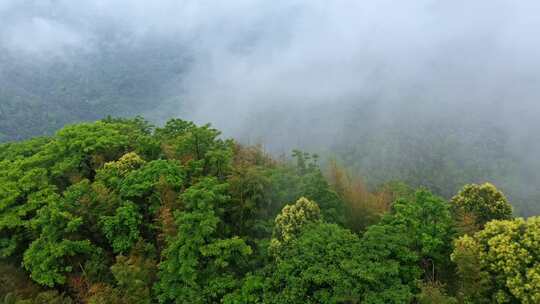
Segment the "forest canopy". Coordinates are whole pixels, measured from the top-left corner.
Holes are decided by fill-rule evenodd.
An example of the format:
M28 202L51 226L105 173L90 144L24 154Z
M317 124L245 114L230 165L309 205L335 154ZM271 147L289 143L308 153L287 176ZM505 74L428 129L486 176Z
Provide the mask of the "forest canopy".
M260 147L243 145L223 137L216 128L178 119L169 120L163 127L156 127L141 118L128 119L108 118L100 121L66 126L54 135L0 145L0 304L57 303L431 303L538 303L540 299L540 221L538 217L515 218L510 204L504 194L492 184L467 184L449 201L425 188L415 189L399 180L369 187L337 163L321 167L318 155L295 150L291 157L273 158Z

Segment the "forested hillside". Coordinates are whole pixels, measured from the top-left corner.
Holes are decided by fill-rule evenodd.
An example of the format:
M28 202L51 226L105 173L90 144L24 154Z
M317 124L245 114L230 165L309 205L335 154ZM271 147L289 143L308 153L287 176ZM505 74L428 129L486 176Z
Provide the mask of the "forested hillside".
M110 119L67 126L53 135L0 145L0 301L5 304L86 303L401 303L540 303L540 217L516 218L505 195L490 183L464 185L447 200L424 188L415 189L400 181L384 182L370 188L352 171L336 162L321 166L317 155L295 150L290 157L272 158L259 146L247 146L221 136L219 131L208 125L198 126L188 121L173 118L162 127L156 127L141 119Z
M126 42L116 37L110 37L99 44L100 53L76 51L66 58L67 55L46 59L14 54L0 45L0 138L0 142L25 139L40 135L51 135L66 124L84 121L93 121L108 115L123 116L134 116L140 113L148 112L157 104L163 105L166 99L163 93L169 82L177 79L186 65L184 58L176 45L162 41L156 46L154 41L149 40L139 46L126 46Z

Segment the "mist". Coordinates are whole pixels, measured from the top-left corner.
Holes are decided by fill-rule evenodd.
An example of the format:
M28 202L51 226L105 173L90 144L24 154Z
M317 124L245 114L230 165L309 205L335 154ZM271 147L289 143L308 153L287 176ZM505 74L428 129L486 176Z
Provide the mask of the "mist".
M525 214L540 209L540 138L538 118L540 114L540 37L537 33L540 23L538 1L447 1L419 0L411 2L323 0L264 1L258 0L216 1L196 0L40 1L0 0L0 104L32 101L29 105L45 113L56 106L69 109L66 120L57 120L58 127L65 123L102 118L104 114L125 116L142 115L157 123L176 117L212 124L228 135L246 143L261 143L270 152L278 154L299 148L342 160L357 174L363 175L374 184L393 179L404 179L415 185L425 185L448 197L460 183L492 180L515 200L523 201L520 213ZM426 163L459 168L448 181L430 172L429 180L419 168ZM0 108L0 118L5 119L11 111ZM60 93L51 93L50 88L64 86ZM50 122L46 117L38 117L42 124ZM470 169L475 174L463 173L461 168ZM39 135L40 123L34 132Z

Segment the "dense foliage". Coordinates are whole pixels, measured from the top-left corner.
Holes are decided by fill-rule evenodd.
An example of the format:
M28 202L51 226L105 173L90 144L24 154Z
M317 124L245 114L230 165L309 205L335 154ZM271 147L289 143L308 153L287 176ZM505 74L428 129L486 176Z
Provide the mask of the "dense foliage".
M466 300L473 303L540 303L540 217L532 217L528 219L500 220L490 221L483 230L478 232L472 236L466 235L456 240L452 260L457 264L458 272L462 278L461 296Z
M335 163L328 171L320 169L317 155L294 151L291 159L276 161L257 147L244 146L222 138L219 131L208 125L200 126L176 118L157 128L140 118L132 119L111 119L68 126L51 136L0 145L0 304L55 303L375 303L533 303L539 302L540 228L537 218L513 219L510 206L502 193L490 184L466 186L449 202L426 189L414 190L400 182L388 183L371 192L359 178L349 175Z

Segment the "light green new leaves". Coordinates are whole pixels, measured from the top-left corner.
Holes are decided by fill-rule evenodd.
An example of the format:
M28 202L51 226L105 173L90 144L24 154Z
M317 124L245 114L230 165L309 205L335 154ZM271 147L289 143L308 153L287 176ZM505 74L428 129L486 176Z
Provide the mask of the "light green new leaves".
M474 237L464 236L457 240L455 244L455 249L452 255L453 260L461 271L462 278L474 278L470 271L480 271L489 278L486 294L493 295L493 300L497 303L513 303L517 301L527 304L540 303L540 217L533 217L526 220L522 219L493 221L486 224L484 229L476 233ZM476 257L473 263L463 257L468 255ZM476 265L473 269L469 264Z
M298 199L295 204L285 206L275 220L273 236L270 249L279 254L279 247L289 242L299 234L304 226L310 223L320 222L321 220L320 208L317 204L303 197Z
M478 225L482 228L488 221L499 219L499 220L510 219L512 216L512 207L508 202L504 194L493 185L489 183L485 183L480 185L474 184L465 185L461 191L457 195L453 197L451 201L455 210L458 211L471 213L475 218Z

